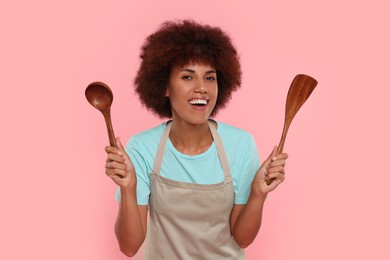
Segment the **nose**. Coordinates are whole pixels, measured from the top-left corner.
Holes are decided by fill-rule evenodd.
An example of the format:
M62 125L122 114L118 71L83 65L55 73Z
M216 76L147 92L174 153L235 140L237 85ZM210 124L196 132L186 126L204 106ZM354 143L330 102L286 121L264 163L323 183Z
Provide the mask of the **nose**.
M194 87L194 92L197 93L201 93L203 94L208 92L207 85L206 87L205 81L204 83L201 79L197 84L195 88Z

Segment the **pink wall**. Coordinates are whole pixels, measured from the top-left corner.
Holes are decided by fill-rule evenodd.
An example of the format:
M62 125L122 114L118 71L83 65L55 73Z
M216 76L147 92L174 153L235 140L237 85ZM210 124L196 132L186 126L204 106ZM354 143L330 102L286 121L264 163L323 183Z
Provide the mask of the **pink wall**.
M141 107L132 91L132 80L137 69L139 49L145 37L166 19L188 18L223 27L232 36L241 55L244 74L243 88L234 96L229 107L216 118L254 133L261 158L265 158L279 139L283 123L285 97L292 78L298 73L306 73L318 79L319 85L292 124L285 148L289 155L286 182L270 195L265 207L263 226L257 239L247 250L249 260L260 259L268 260L389 259L388 238L390 231L389 190L387 186L390 179L387 165L389 140L389 69L390 65L388 1L307 1L203 1L86 1L30 1L1 3L0 24L1 28L0 69L3 95L0 103L3 123L1 128L2 162L0 238L1 242L0 259L125 259L117 248L113 227L117 209L114 199L115 186L104 174L106 135L102 116L85 101L84 90L88 83L99 80L108 83L114 91L113 120L116 133L125 142L132 134L161 122Z

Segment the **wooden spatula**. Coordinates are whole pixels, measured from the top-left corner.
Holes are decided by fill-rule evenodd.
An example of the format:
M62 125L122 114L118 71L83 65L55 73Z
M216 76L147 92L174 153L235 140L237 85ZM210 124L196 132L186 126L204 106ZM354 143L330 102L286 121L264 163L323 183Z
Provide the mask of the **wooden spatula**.
M285 141L289 127L294 117L298 111L308 98L316 86L318 82L313 78L307 75L301 74L296 75L291 84L288 93L286 103L285 117L284 126L280 142L278 147L277 154L282 153ZM266 182L269 184L274 180L272 179Z

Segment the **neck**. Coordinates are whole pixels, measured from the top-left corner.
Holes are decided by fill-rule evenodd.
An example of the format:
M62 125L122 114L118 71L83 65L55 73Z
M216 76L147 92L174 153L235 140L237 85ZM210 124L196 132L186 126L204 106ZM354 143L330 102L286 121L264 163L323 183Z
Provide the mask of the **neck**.
M209 128L208 122L198 125L190 124L184 121L179 121L173 120L171 129L169 137L172 143L179 152L190 155L194 155L199 154L205 152L209 148L213 141Z

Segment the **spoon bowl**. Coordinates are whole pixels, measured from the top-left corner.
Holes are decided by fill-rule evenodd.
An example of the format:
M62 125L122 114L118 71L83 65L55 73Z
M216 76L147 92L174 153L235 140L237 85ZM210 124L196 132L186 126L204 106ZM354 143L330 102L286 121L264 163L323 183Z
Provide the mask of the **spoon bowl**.
M108 133L110 144L111 146L116 147L115 137L112 126L110 109L113 101L113 95L111 90L105 83L99 82L93 82L87 86L85 91L85 95L88 101L92 106L101 111L104 117Z
M85 94L88 101L92 106L101 111L106 110L104 109L110 108L113 100L113 95L111 89L105 84L101 82L94 82L90 84L89 84L87 88L86 89Z

